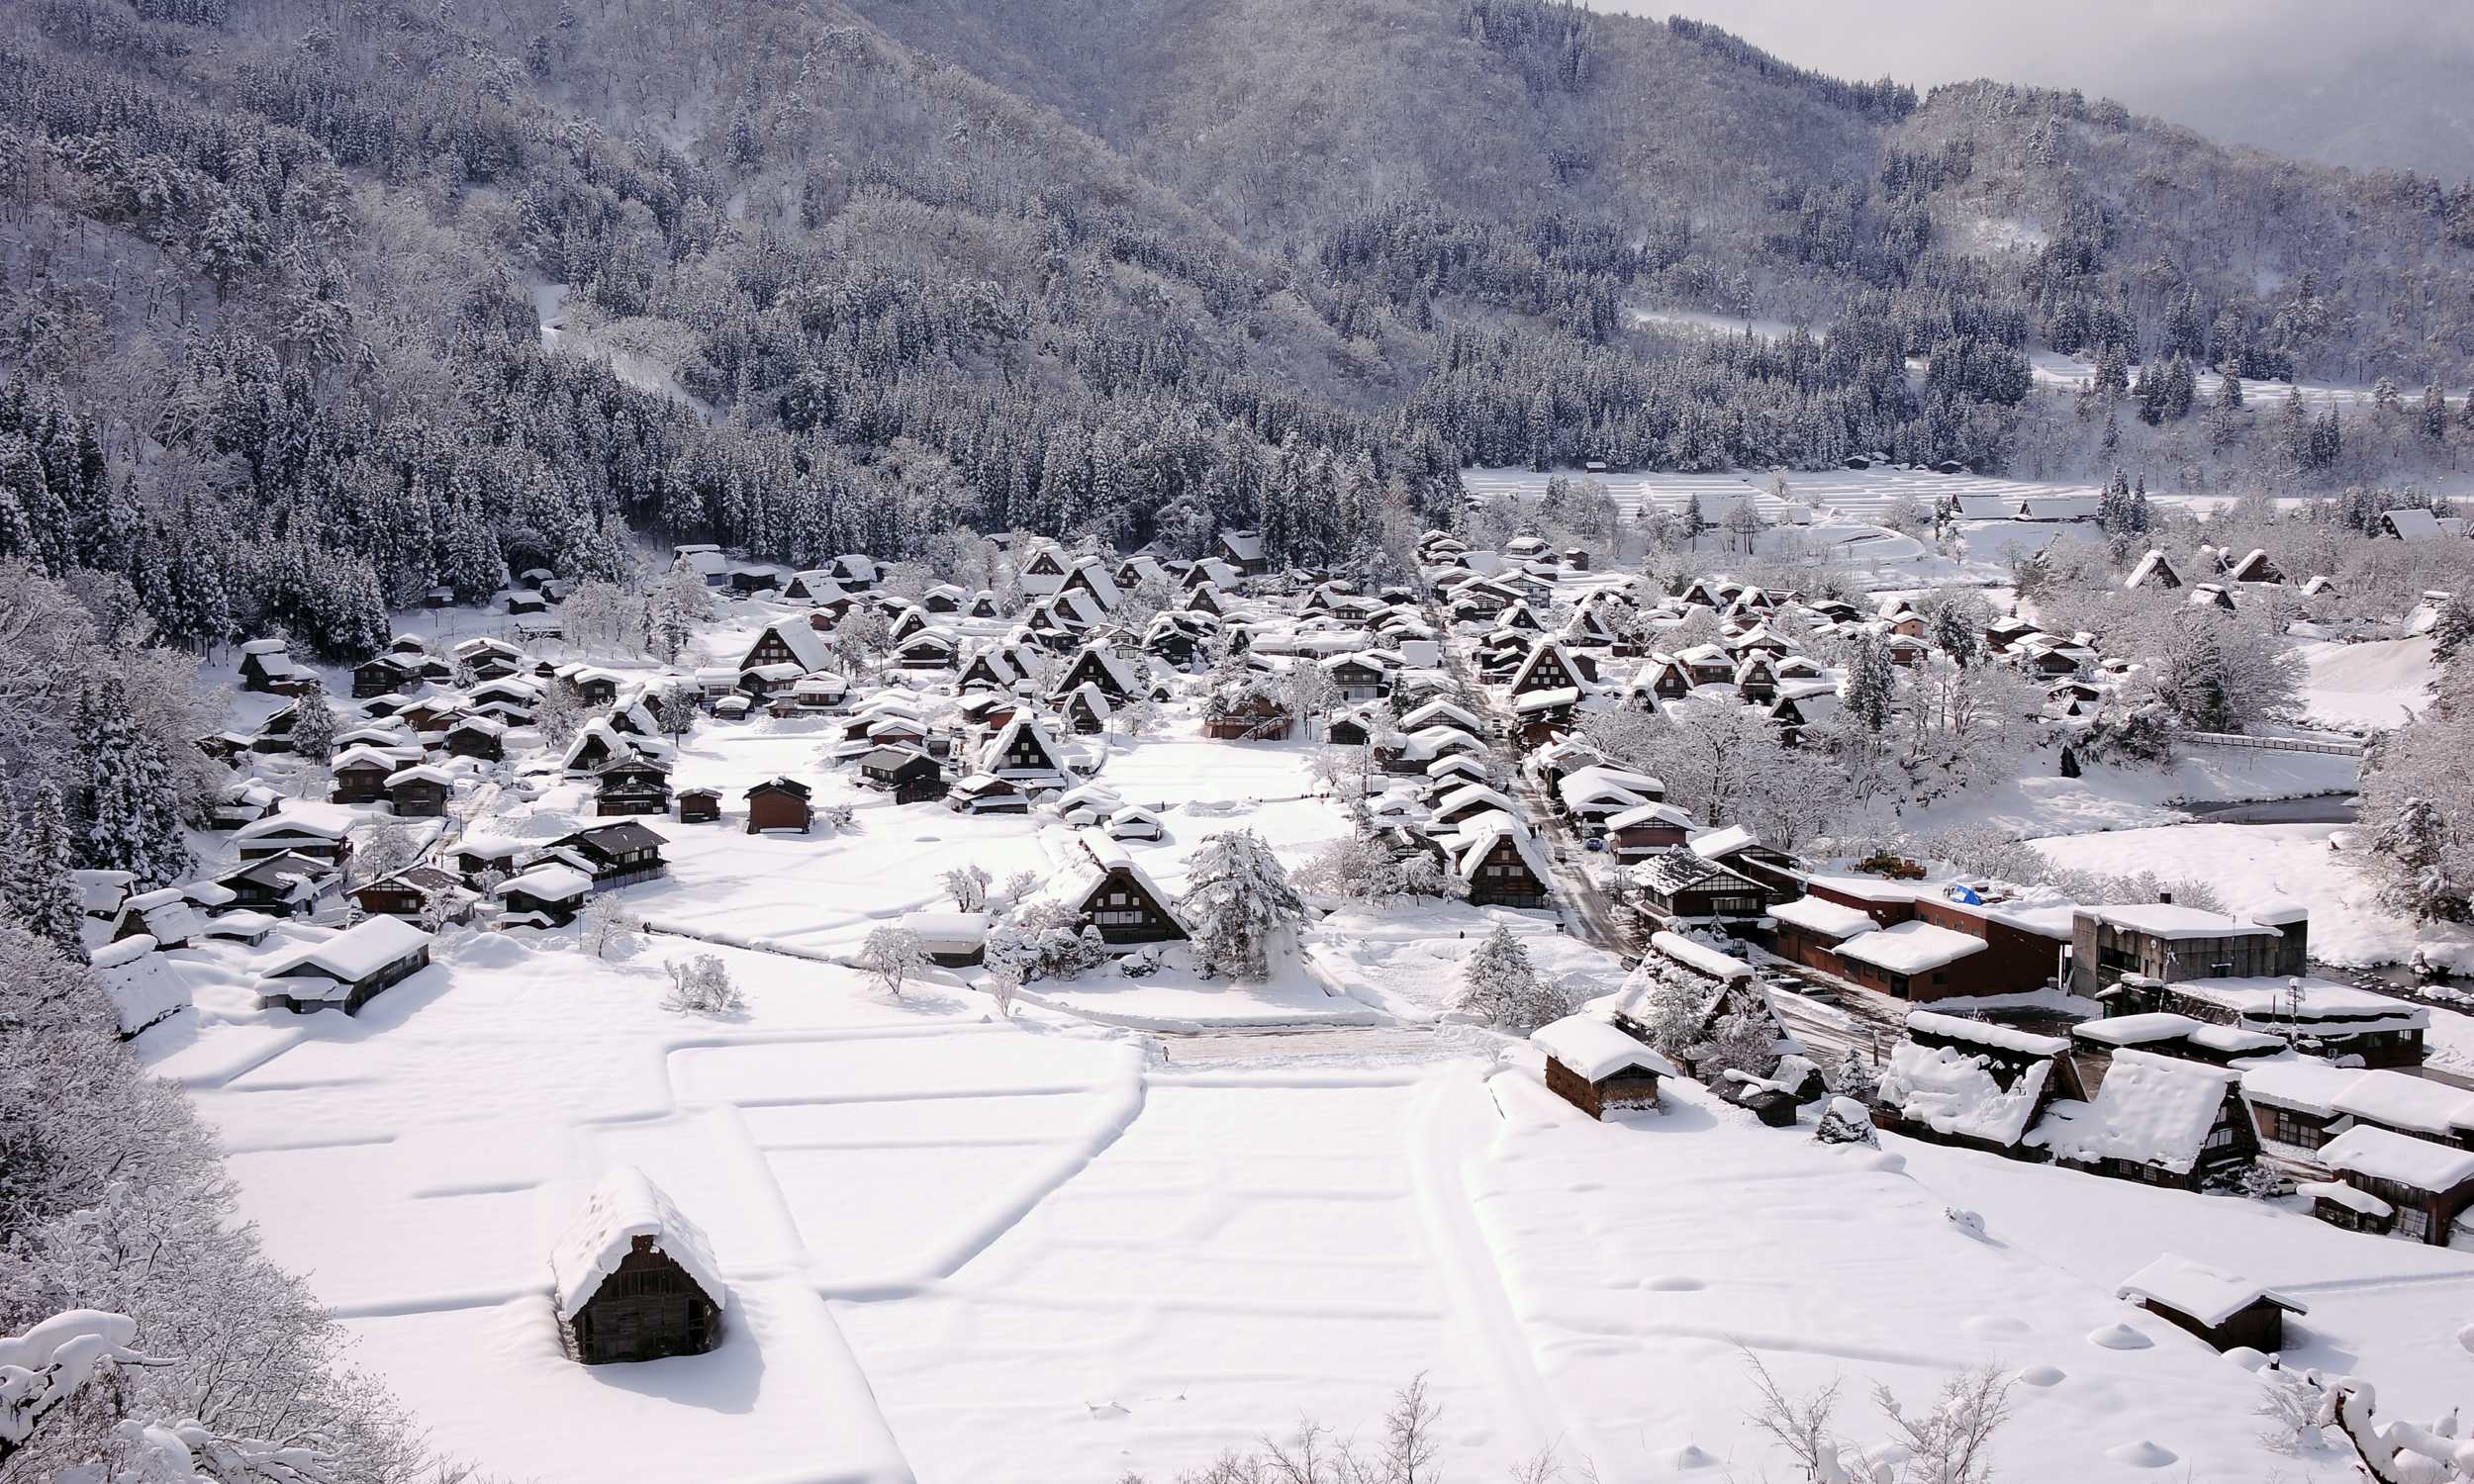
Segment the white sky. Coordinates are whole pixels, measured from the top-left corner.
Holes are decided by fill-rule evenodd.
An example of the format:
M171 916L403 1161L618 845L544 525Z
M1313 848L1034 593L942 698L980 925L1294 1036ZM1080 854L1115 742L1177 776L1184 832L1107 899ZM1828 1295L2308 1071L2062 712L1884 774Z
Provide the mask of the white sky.
M1791 61L1845 77L1892 76L1919 86L1977 77L2082 89L2209 132L2228 133L2265 111L2250 90L2312 91L2329 84L2324 122L2331 135L2361 122L2359 115L2408 103L2455 112L2474 96L2474 0L1593 0L1595 9L1663 17L1677 12L1715 23ZM2360 79L2385 74L2414 98L2364 98Z
M2081 87L2094 94L2231 80L2228 74L2293 78L2382 55L2429 59L2434 51L2474 61L2474 5L2452 0L2061 0L2052 3L2016 3L2010 0L1598 0L1598 8L1661 17L1678 12L1714 22L1791 60L1844 76L1891 75L1920 84L1978 77Z

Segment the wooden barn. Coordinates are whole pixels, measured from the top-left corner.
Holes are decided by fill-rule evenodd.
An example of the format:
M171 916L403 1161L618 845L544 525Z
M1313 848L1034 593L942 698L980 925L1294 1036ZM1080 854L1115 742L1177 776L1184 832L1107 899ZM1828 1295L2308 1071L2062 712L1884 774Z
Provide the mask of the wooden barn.
M668 765L657 760L629 755L608 762L595 775L597 817L667 814L671 800Z
M395 815L406 818L443 818L452 789L451 778L441 769L428 765L416 765L393 772L385 780L386 794Z
M682 823L718 821L720 814L721 790L715 788L701 787L680 791L676 794L677 818Z
M705 1237L638 1168L623 1166L607 1173L551 1253L550 1265L563 1342L575 1359L587 1364L637 1361L707 1352L719 1344L728 1297Z
M1130 949L1152 944L1185 940L1189 935L1185 925L1172 908L1171 899L1117 842L1097 830L1078 830L1065 871L1049 884L1042 894L1067 906L1091 922L1108 947Z
M1768 910L1772 895L1758 881L1685 849L1662 854L1635 872L1643 910L1668 921L1712 920L1718 921L1760 918Z
M559 861L539 863L498 884L493 893L499 901L498 921L500 926L554 927L571 922L582 910L593 891L593 878L585 872Z
M1467 887L1467 900L1475 905L1499 905L1528 908L1545 906L1550 898L1549 869L1539 844L1510 815L1479 815L1460 834L1442 841L1452 858L1453 869Z
M665 875L667 867L660 850L665 838L641 824L626 821L588 828L551 841L550 849L574 851L589 867L596 891L626 885Z
M1548 1088L1593 1118L1603 1120L1609 1110L1658 1107L1660 1077L1681 1075L1661 1054L1611 1024L1590 1014L1575 1014L1553 1022L1534 1031L1529 1039L1545 1054L1545 1081Z
M2220 1351L2245 1346L2271 1355L2283 1349L2285 1314L2308 1314L2307 1305L2219 1268L2168 1252L2145 1265L2122 1284L2116 1295L2193 1334Z
M752 834L778 830L808 833L812 823L811 789L807 786L790 778L779 777L759 783L747 789L744 795L747 807L746 832Z
M1246 686L1236 695L1225 698L1216 695L1205 704L1204 735L1215 740L1285 741L1290 732L1290 714L1279 698L1253 686Z
M947 788L944 795L948 808L956 812L975 815L986 814L1027 814L1029 806L1029 798L1013 781L987 774L979 774L959 780Z
M378 993L428 965L431 935L391 916L372 917L324 941L295 950L262 972L257 986L259 1007L303 1013L334 1007L351 1015Z
M909 746L885 746L872 749L859 759L862 779L870 787L893 791L899 804L931 800L941 795L945 788L942 768L935 758L920 748Z

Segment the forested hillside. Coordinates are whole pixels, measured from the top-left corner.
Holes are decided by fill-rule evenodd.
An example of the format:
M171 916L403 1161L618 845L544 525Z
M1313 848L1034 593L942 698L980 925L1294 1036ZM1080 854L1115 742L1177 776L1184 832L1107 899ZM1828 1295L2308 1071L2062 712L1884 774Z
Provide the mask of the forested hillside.
M2411 176L2358 177L2229 150L2074 95L1845 82L1784 65L1720 32L1524 0L779 3L570 0L334 6L296 0L39 0L10 10L0 49L1 369L0 554L115 589L170 642L196 647L280 625L332 656L357 655L384 634L384 610L441 585L474 600L527 566L605 576L634 560L632 536L711 539L801 564L849 548L939 559L957 529L1033 529L1191 551L1219 524L1262 525L1276 559L1325 560L1450 508L1459 464L1602 461L1616 468L1826 467L1852 452L2085 470L2135 458L2328 485L2461 444L2447 408L2364 439L2226 414L2203 440L2171 436L2198 410L2191 370L2450 384L2474 375L2474 195ZM2079 352L2106 369L2074 421L2028 375L2034 350ZM1776 340L1713 337L1643 321L1649 309L1755 314L1810 326Z

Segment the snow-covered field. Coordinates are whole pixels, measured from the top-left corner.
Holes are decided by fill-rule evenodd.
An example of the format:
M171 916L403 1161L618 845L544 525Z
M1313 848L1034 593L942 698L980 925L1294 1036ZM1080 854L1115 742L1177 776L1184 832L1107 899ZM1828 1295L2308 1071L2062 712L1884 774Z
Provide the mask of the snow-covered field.
M2425 1390L2474 1262L2331 1232L2294 1213L1962 1158L1894 1141L1888 1153L1825 1148L1676 1086L1667 1111L1596 1126L1542 1090L1532 1062L1383 1060L1312 1069L1161 1064L1142 1038L1030 1013L1008 1025L974 991L928 985L897 1001L838 966L724 949L751 1004L741 1019L687 1022L656 1009L662 939L626 962L481 936L350 1019L322 1014L265 1034L233 991L208 991L205 1031L147 1049L224 1132L244 1204L278 1259L303 1268L444 1445L510 1476L552 1480L1043 1480L1171 1474L1307 1414L1351 1430L1371 1424L1396 1387L1421 1374L1441 1405L1456 1477L1482 1478L1549 1445L1616 1480L1756 1475L1748 1354L1795 1389L1876 1379L1912 1401L1978 1361L2025 1375L2001 1453L2013 1478L2113 1478L2127 1457L2171 1453L2174 1477L2252 1481L2279 1465L2253 1442L2249 1374L2112 1297L2110 1285L2159 1250L2201 1251L2312 1292L2311 1345ZM708 1232L732 1297L717 1352L628 1366L578 1367L560 1355L546 1291L546 1252L603 1168L637 1163ZM1987 1211L1983 1242L1943 1218L1951 1202ZM2121 1324L2153 1341L2139 1350L2089 1341Z
M2307 718L2321 725L2356 731L2398 727L2423 711L2430 701L2429 689L2438 674L2429 638L2420 636L2349 644L2306 640L2296 646L2309 669L2302 696Z

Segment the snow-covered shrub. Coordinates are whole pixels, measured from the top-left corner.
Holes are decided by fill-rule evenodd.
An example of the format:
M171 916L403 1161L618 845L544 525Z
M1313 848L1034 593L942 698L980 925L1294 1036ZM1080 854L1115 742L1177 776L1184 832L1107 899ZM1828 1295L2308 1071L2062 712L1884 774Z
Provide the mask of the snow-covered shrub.
M1862 1104L1869 1104L1878 1092L1878 1077L1870 1064L1851 1047L1831 1077L1832 1090L1842 1097Z
M2317 1451L2328 1444L2321 1426L2321 1391L2305 1374L2290 1371L2273 1359L2258 1372L2262 1391L2255 1412L2263 1421L2257 1435L2260 1444L2273 1451L2294 1454Z
M1107 961L1105 940L1069 905L1051 900L1039 900L1018 912L1010 923L992 934L990 953L1013 956L1024 979L1071 978Z
M603 895L592 898L577 918L579 948L599 959L619 959L629 957L638 947L635 922L611 896Z
M984 910L988 902L988 888L992 878L986 870L976 865L952 868L943 876L943 885L958 911L975 912Z
M1877 1138L1869 1112L1864 1104L1843 1094L1830 1099L1815 1127L1815 1139L1822 1143L1877 1145Z
M888 924L870 930L858 957L858 963L882 988L899 997L904 983L926 966L927 961L916 934L907 929Z
M1432 855L1422 851L1400 857L1379 842L1361 838L1343 838L1326 847L1297 871L1292 881L1299 890L1322 896L1380 902L1416 897L1452 897L1465 889L1457 877Z
M1644 966L1655 979L1637 1015L1651 1036L1652 1044L1664 1055L1680 1062L1702 1038L1704 1019L1710 1004L1711 990L1682 971L1660 959L1654 959Z
M744 1008L744 998L730 977L726 966L716 955L701 954L690 960L669 960L664 967L671 984L662 1001L663 1008L676 1012L716 1016L734 1013Z
M853 828L856 816L855 806L847 801L825 805L816 812L830 831L836 834L848 832Z
M1465 962L1457 1008L1502 1029L1525 1033L1570 1012L1570 999L1562 987L1541 977L1524 942L1506 926L1498 926Z
M1797 1476L1819 1484L1988 1484L1993 1476L1991 1443L2008 1417L2009 1382L1989 1362L1947 1379L1929 1407L1913 1408L1901 1404L1887 1386L1875 1385L1872 1397L1890 1436L1883 1444L1862 1445L1840 1435L1835 1417L1840 1392L1835 1382L1800 1400L1785 1393L1756 1355L1745 1353L1760 1401L1749 1417L1757 1430L1792 1459Z
M1755 1078L1767 1079L1779 1064L1775 1029L1765 1017L1744 1007L1726 1012L1711 1029L1710 1036L1684 1052L1702 1080L1714 1082L1728 1071L1742 1071Z

